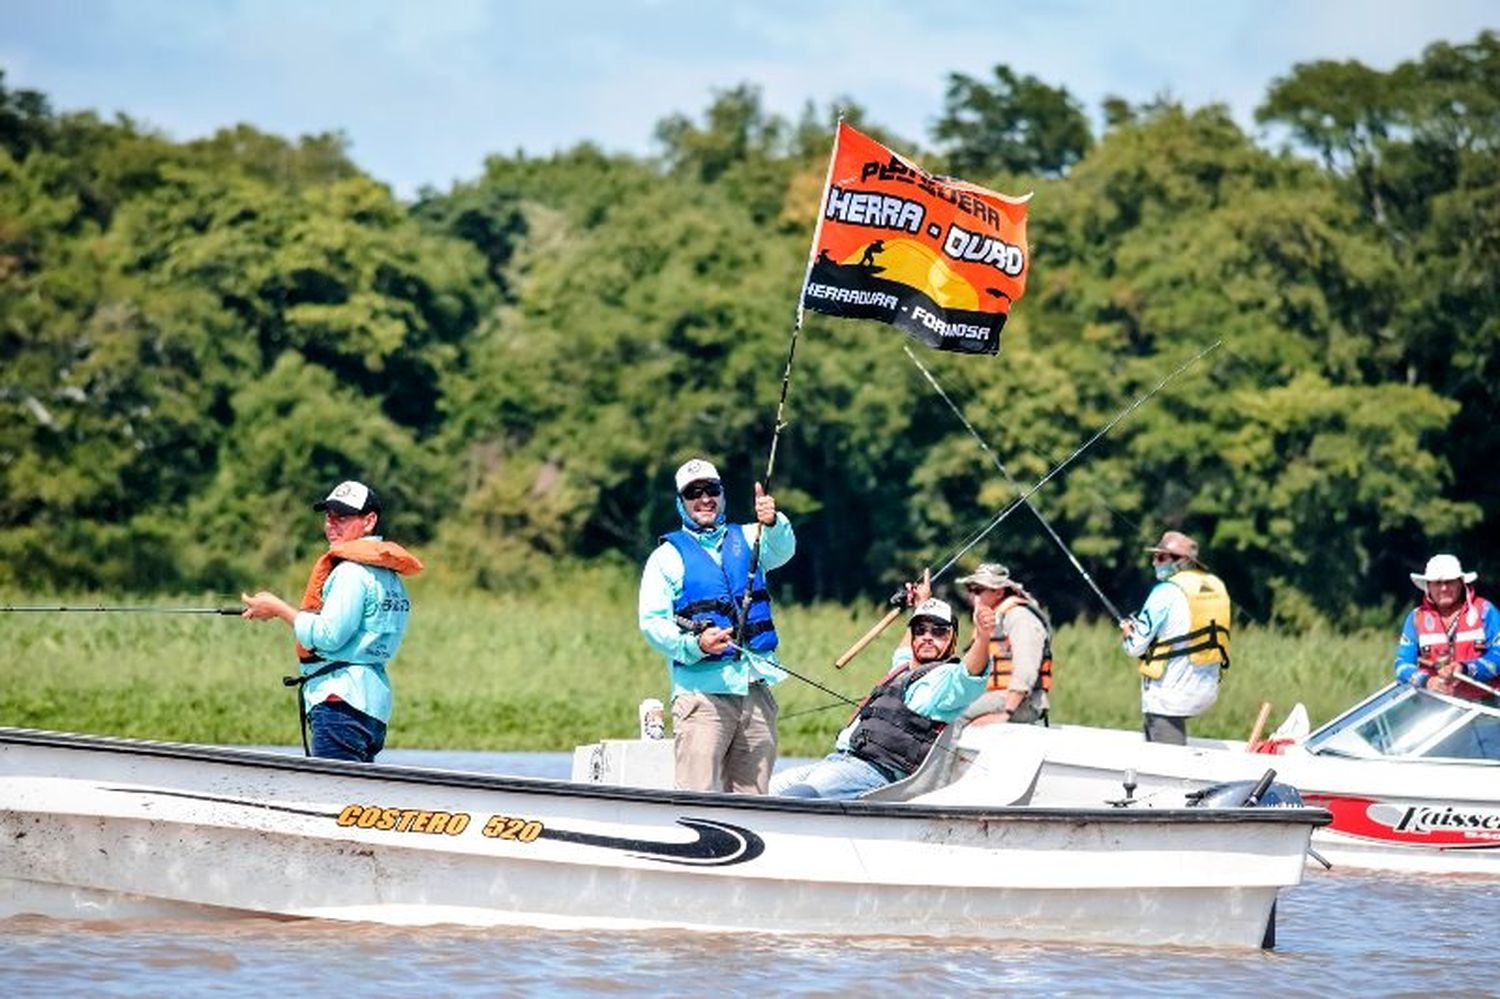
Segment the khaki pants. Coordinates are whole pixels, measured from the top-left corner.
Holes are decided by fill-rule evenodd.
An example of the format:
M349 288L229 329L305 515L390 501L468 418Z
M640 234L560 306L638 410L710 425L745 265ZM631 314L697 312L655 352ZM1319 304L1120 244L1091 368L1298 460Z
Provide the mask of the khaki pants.
M675 696L672 704L676 785L679 789L766 794L776 758L778 705L767 684L753 682L747 695L686 693Z

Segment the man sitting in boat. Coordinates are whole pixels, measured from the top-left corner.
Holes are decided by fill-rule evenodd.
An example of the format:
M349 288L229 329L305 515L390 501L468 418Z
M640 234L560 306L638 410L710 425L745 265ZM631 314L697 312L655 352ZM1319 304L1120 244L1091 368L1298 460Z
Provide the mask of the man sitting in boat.
M1046 612L1004 565L984 562L971 574L958 579L974 606L985 605L996 612L996 625L988 637L977 631L972 640L977 643L987 642L991 668L987 691L962 712L961 719L966 724L1008 723L1046 724L1049 711L1049 692L1052 686L1052 629Z
M1134 618L1121 621L1124 652L1141 660L1143 728L1146 741L1177 745L1187 745L1187 720L1209 709L1216 700L1221 671L1229 666L1230 601L1222 580L1204 570L1198 561L1198 542L1179 531L1166 531L1156 546L1148 547L1157 580L1142 609Z
M755 523L726 525L724 490L718 471L709 461L694 458L675 472L676 508L682 527L664 536L645 564L638 596L638 625L648 644L667 659L671 678L676 787L691 790L765 794L777 754L776 703L769 687L786 677L773 656L778 645L765 574L789 562L795 551L795 537L789 520L776 510L774 498L755 484ZM686 631L676 622L686 619L707 627Z
M957 622L950 604L930 597L930 587L925 580L913 588L918 602L902 640L892 657L892 668L863 701L848 726L837 737L835 751L820 761L777 774L771 785L772 794L809 798L851 798L911 775L927 755L946 725L953 722L985 689L989 665L987 642L973 642L963 660L957 659ZM991 634L995 625L995 611L979 603L973 611L976 634Z
M312 509L324 513L324 534L330 548L315 563L298 610L267 590L242 596L246 620L282 619L293 629L301 674L288 682L297 689L305 750L315 757L371 762L383 747L393 699L387 668L399 649L408 624L410 601L400 576L418 574L424 566L410 551L375 534L383 506L377 493L363 483L345 480Z
M1412 583L1424 592L1424 599L1405 619L1395 658L1395 671L1398 682L1449 695L1479 700L1496 690L1500 676L1500 610L1471 590L1478 573L1464 571L1457 556L1439 553L1428 560L1424 573L1410 573Z

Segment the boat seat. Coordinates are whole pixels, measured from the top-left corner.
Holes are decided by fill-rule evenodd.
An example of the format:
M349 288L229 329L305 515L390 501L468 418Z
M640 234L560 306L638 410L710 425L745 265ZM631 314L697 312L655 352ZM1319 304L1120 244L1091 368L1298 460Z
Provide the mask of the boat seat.
M918 795L928 793L944 785L952 779L953 767L957 753L953 746L956 733L962 727L950 724L944 727L926 756L916 770L906 778L865 792L859 796L861 800L888 801L904 801Z

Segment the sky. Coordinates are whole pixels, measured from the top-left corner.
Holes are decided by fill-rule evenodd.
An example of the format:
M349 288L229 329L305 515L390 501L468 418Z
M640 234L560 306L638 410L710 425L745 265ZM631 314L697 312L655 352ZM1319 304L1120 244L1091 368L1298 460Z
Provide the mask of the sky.
M241 122L288 137L342 130L355 163L407 199L425 185L439 189L480 176L487 153L544 155L588 139L611 152L651 153L654 125L673 113L700 119L715 93L747 82L760 87L764 109L794 120L809 100L821 111L849 98L864 108L867 120L917 143L927 143L951 72L987 79L997 63L1069 90L1096 119L1101 99L1112 94L1136 103L1167 94L1190 106L1224 102L1246 129L1269 84L1301 61L1355 59L1380 70L1417 57L1432 41L1467 42L1485 28L1500 28L1497 0L988 0L529 0L3 0L0 10L0 63L7 87L42 90L56 109L123 113L183 141Z

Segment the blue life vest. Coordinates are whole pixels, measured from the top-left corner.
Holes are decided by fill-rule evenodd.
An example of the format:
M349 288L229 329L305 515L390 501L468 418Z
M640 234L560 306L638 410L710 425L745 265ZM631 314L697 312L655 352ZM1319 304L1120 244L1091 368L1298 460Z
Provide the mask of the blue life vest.
M682 593L673 603L674 615L733 630L738 627L738 615L744 596L750 563L751 551L740 526L732 524L725 530L720 553L722 564L716 563L695 537L682 529L663 536L662 541L673 545L681 556L684 567ZM744 644L755 653L768 653L778 646L778 638L771 615L771 605L763 568L757 564L743 637ZM727 661L737 657L731 649L702 661Z

